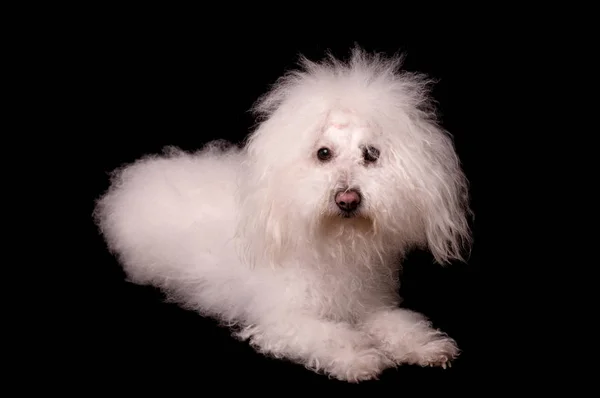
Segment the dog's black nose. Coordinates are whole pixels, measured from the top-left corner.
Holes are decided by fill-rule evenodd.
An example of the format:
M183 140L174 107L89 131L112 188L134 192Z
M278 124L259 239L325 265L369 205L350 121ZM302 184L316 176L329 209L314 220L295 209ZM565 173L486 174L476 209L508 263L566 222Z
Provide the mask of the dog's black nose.
M336 194L335 201L338 207L342 210L348 212L355 210L360 205L361 201L361 196L359 192L355 190L349 190L347 191L342 191Z

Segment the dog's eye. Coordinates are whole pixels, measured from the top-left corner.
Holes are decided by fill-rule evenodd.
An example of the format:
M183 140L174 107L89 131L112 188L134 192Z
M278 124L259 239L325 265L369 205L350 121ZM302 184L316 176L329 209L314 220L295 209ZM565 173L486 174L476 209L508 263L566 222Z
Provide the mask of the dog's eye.
M321 147L317 152L317 156L320 161L327 161L332 158L332 154L331 150L325 147Z
M377 161L380 155L380 151L377 148L370 146L363 148L363 157L366 163L373 163L373 162Z

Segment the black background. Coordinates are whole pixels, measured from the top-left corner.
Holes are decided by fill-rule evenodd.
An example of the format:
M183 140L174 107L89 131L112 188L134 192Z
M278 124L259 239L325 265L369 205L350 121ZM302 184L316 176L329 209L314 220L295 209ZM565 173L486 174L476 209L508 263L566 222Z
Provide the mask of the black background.
M502 234L491 219L503 182L490 166L512 137L504 129L505 106L503 99L511 90L509 77L524 64L504 57L513 42L502 29L491 28L488 21L439 25L418 14L415 26L399 28L399 22L386 30L317 33L309 23L275 28L248 18L243 25L205 14L201 23L183 11L164 15L157 9L150 13L138 10L79 21L82 37L72 42L73 60L68 66L73 73L75 107L85 130L85 164L87 176L78 189L84 196L85 235L89 244L84 266L75 277L80 296L69 298L73 317L81 321L70 342L80 358L75 364L78 379L87 387L177 389L195 395L220 390L274 390L286 395L301 387L367 392L389 387L399 395L442 388L453 393L496 387L501 374L499 363L510 357L510 346L497 339L505 321L497 315L500 285L503 254L491 250L496 238ZM443 268L434 264L427 253L413 253L406 263L401 292L406 306L430 316L435 325L456 339L463 353L449 370L408 366L385 371L379 380L350 385L314 374L297 365L264 357L254 352L247 344L233 340L226 329L209 320L162 301L161 294L151 288L127 284L116 260L109 254L91 219L95 199L109 186L107 173L120 165L169 145L192 150L215 138L241 141L255 124L247 109L286 69L294 67L299 53L315 60L329 51L343 58L355 43L370 51L406 54L405 69L422 72L438 80L432 93L438 105L442 125L451 132L471 186L475 243L469 262Z

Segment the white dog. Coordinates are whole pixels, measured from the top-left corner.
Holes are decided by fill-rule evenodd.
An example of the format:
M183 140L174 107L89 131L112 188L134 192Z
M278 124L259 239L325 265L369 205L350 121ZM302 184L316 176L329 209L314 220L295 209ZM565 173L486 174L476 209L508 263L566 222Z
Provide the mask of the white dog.
M462 258L470 244L468 186L450 138L436 123L427 90L429 83L423 76L400 71L401 57L388 58L355 49L347 63L330 58L319 64L302 58L302 69L284 75L255 108L262 121L242 149L216 141L195 154L172 149L162 155L143 158L114 172L111 188L98 200L95 217L111 251L117 255L132 283L156 285L183 306L220 320L262 353L291 360L344 381L355 382L375 378L386 368L402 364L445 366L460 352L453 340L436 329L421 315L399 307L398 285L401 259L412 247L428 248L440 264Z

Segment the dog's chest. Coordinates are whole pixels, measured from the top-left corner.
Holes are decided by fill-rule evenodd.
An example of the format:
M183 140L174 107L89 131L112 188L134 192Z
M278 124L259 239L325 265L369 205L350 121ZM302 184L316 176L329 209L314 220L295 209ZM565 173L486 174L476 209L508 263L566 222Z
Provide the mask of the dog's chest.
M352 272L312 271L303 270L302 275L294 275L292 285L288 290L296 304L311 313L315 313L324 318L341 321L351 321L362 316L381 304L381 299L389 290L389 283L385 283L382 278L371 272L359 272L355 270Z

